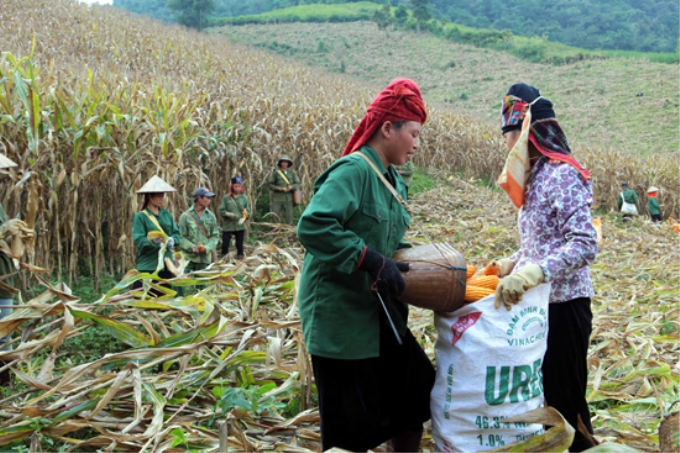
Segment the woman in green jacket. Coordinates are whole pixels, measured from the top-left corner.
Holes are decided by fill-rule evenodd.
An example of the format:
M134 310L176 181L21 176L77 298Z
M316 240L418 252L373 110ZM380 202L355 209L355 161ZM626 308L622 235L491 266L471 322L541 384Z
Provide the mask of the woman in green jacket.
M176 190L157 176L153 176L137 193L144 195L144 201L140 211L134 215L132 232L134 242L137 249L136 260L136 270L140 272L151 273L155 272L159 264L159 249L163 243L163 239L151 239L147 237L149 232L161 230L168 236L167 247L163 258L173 259L173 250L175 245L179 245L180 233L171 213L163 208L165 193ZM176 276L168 270L163 263L158 275L165 280ZM133 283L133 290L143 287L141 279Z
M419 147L419 133L427 115L417 84L407 79L397 79L385 88L371 104L340 159L322 174L315 183L313 197L299 221L297 236L306 249L299 291L299 309L306 346L311 355L319 398L323 450L336 447L354 451L367 451L388 440L388 451L418 451L423 423L430 418L429 399L434 380L434 367L407 327L408 307L396 299L406 288L401 272L408 270L408 264L389 259L398 248L409 247L402 239L411 219L402 203L407 196L406 187L393 166L405 164Z
M244 239L246 227L245 221L250 215L250 204L248 198L244 195L242 178L238 176L231 179L230 190L223 198L220 207L219 212L222 219L222 255L227 257L232 234L234 235L237 252L237 259L241 260L244 259Z

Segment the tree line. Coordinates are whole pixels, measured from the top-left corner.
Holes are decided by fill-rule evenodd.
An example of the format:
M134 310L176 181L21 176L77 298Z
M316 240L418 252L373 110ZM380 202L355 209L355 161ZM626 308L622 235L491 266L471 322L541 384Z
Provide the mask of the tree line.
M433 18L471 27L502 31L507 30L515 35L531 37L536 36L584 49L627 50L645 52L679 52L680 8L678 0L552 0L548 2L537 0L525 0L521 2L505 2L501 0L375 0L374 3L387 4L398 9L396 20L405 20L403 15L406 10L421 23ZM209 17L229 17L258 14L278 9L307 4L332 4L353 3L348 0L114 0L113 5L168 21L177 21L185 25L200 29L209 24Z

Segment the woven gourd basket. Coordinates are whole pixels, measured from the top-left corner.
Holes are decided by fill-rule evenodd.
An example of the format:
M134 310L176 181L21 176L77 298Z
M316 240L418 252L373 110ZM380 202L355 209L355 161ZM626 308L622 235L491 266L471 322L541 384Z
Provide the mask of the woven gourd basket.
M448 243L436 243L411 248L398 250L393 257L394 260L410 263L409 271L402 274L406 284L404 293L399 298L402 302L439 312L452 312L463 306L464 302L467 269L464 257Z

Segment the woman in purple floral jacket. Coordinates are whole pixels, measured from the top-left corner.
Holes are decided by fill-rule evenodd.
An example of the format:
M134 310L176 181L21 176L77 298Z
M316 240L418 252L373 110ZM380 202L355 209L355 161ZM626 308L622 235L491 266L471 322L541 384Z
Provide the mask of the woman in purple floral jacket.
M543 364L543 381L546 403L558 410L577 431L570 451L582 451L592 446L591 437L578 431L579 417L589 433L593 432L585 396L587 381L587 354L592 325L591 298L594 294L588 265L594 261L598 250L596 233L591 219L592 189L589 172L574 159L566 137L555 117L551 102L541 97L537 89L524 83L511 86L503 101L502 112L502 130L508 149L512 149L520 137L520 130L526 111L531 108L531 123L529 131L528 154L530 170L526 176L523 199L518 217L520 236L520 249L509 258L499 260L502 278L497 291L497 309L502 301L509 309L520 300L525 291L543 282L551 282L547 349Z

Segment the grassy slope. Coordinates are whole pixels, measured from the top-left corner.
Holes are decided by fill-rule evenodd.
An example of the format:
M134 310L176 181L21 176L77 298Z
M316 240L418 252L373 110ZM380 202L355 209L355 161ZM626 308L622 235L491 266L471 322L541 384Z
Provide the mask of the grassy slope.
M678 88L678 66L637 60L621 59L587 61L561 66L528 63L501 52L452 43L428 34L397 31L382 32L371 22L316 24L310 23L276 24L223 27L216 30L231 39L271 49L312 65L357 76L377 87L398 76L411 77L419 83L427 100L431 102L443 102L492 124L497 124L501 97L512 83L523 81L540 87L543 94L554 101L557 113L573 142L616 147L624 150L644 153L677 151L680 142Z
M348 20L356 20L359 18L370 18L375 10L381 7L375 3L362 1L354 3L319 5L302 5L270 11L262 14L220 18L215 19L216 24L222 23L226 24L231 23L266 22L291 22L297 20L320 22L332 20L338 21L339 19Z

